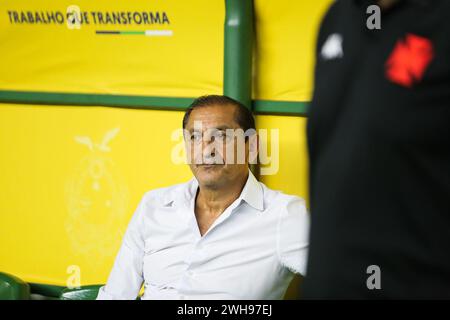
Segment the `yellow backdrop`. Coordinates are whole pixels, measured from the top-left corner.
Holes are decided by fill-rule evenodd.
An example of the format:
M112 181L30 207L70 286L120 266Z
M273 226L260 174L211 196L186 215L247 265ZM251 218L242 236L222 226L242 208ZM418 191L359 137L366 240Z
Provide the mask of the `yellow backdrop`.
M0 104L0 271L9 272L32 282L65 285L75 269L80 271L81 285L105 282L128 221L143 194L148 190L186 181L191 175L187 166L174 164L170 159L176 141L171 140L172 132L181 126L182 112L98 107ZM222 91L224 0L164 1L160 0L127 2L95 1L79 0L76 4L83 10L141 10L167 12L171 25L154 25L147 27L123 26L123 30L173 30L171 37L148 37L141 35L95 35L96 26L82 26L80 30L69 30L65 26L10 24L8 10L35 10L43 8L65 11L71 1L41 1L7 0L0 3L0 90L9 90L189 97ZM255 0L256 30L254 93L255 99L305 101L310 100L314 44L318 23L330 0L310 1L279 0L275 1ZM306 119L301 117L258 115L257 128L279 129L279 167L276 174L260 177L269 187L307 198L307 161L305 131ZM102 26L111 31L118 26Z
M181 126L183 112L93 107L0 105L0 140L2 177L0 181L0 244L0 270L12 273L29 281L65 285L69 275L68 266L79 266L81 273L81 284L105 282L129 219L143 194L148 190L186 181L192 176L187 165L172 163L171 156L173 149L180 142L172 140L173 131ZM258 128L279 129L280 143L280 166L277 174L262 177L262 181L272 188L306 197L305 117L257 116Z
M136 0L132 1L88 0L34 0L2 0L0 4L0 40L2 56L0 60L0 90L16 90L137 95L161 96L193 97L210 92L221 93L223 70L223 25L225 10L224 1L196 0L183 1L173 0ZM80 29L69 29L66 23L35 23L15 22L13 14L42 12L46 15L60 11L65 16L69 5L77 4L81 12L87 12L89 24L80 23ZM99 11L103 15L115 13L131 13L160 15L159 23L154 19L152 24L135 23L119 24L117 19L114 25L104 18L102 24L98 18ZM139 32L146 31L171 31L166 36L147 36ZM110 34L96 34L96 31L135 31L138 33ZM169 23L163 21L161 17L165 12Z

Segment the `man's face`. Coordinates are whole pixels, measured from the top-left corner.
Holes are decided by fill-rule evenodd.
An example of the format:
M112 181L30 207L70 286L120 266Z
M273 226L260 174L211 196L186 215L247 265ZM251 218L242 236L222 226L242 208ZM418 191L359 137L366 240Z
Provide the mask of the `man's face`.
M248 142L245 140L243 131L235 120L236 107L231 105L220 106L214 105L196 108L192 111L185 129L185 139L187 152L190 156L189 163L191 170L201 186L205 186L212 189L219 189L225 187L246 176L248 171Z

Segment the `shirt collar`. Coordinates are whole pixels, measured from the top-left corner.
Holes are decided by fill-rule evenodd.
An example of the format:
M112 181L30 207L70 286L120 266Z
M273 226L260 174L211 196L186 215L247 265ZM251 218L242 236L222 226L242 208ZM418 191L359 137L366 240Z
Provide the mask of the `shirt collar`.
M261 185L249 169L249 175L246 183L243 189L239 198L243 200L248 204L254 208L260 211L264 211L263 191Z
M263 191L262 186L250 170L247 180L241 193L238 198L238 202L245 201L249 205L254 208L260 211L264 211L264 206ZM197 192L198 186L198 181L194 176L187 184L186 192L183 193L183 200L189 203L195 198ZM182 194L178 194L174 193L171 197L166 198L163 202L164 206L168 206L172 204Z

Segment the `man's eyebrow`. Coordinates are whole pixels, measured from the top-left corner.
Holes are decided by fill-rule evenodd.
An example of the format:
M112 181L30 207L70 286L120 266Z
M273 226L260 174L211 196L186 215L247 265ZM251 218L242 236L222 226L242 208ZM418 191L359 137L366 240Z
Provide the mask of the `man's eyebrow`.
M207 129L211 130L219 130L236 129L238 128L234 128L227 125L222 125L214 127L210 128ZM198 129L197 131L195 127L193 128L188 129L189 132L199 131Z
M234 128L233 128L227 125L220 125L222 126L218 126L212 129L222 130L231 129L236 129Z

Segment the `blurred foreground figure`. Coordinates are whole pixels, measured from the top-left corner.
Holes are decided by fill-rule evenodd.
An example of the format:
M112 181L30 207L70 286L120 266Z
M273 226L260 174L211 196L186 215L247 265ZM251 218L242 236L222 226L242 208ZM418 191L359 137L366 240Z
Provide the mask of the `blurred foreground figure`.
M323 20L317 43L317 63L315 73L315 89L308 125L310 162L311 232L307 276L304 283L304 296L310 298L450 298L450 1L366 1L344 0L335 2ZM367 28L367 7L377 3L381 8L381 30Z

